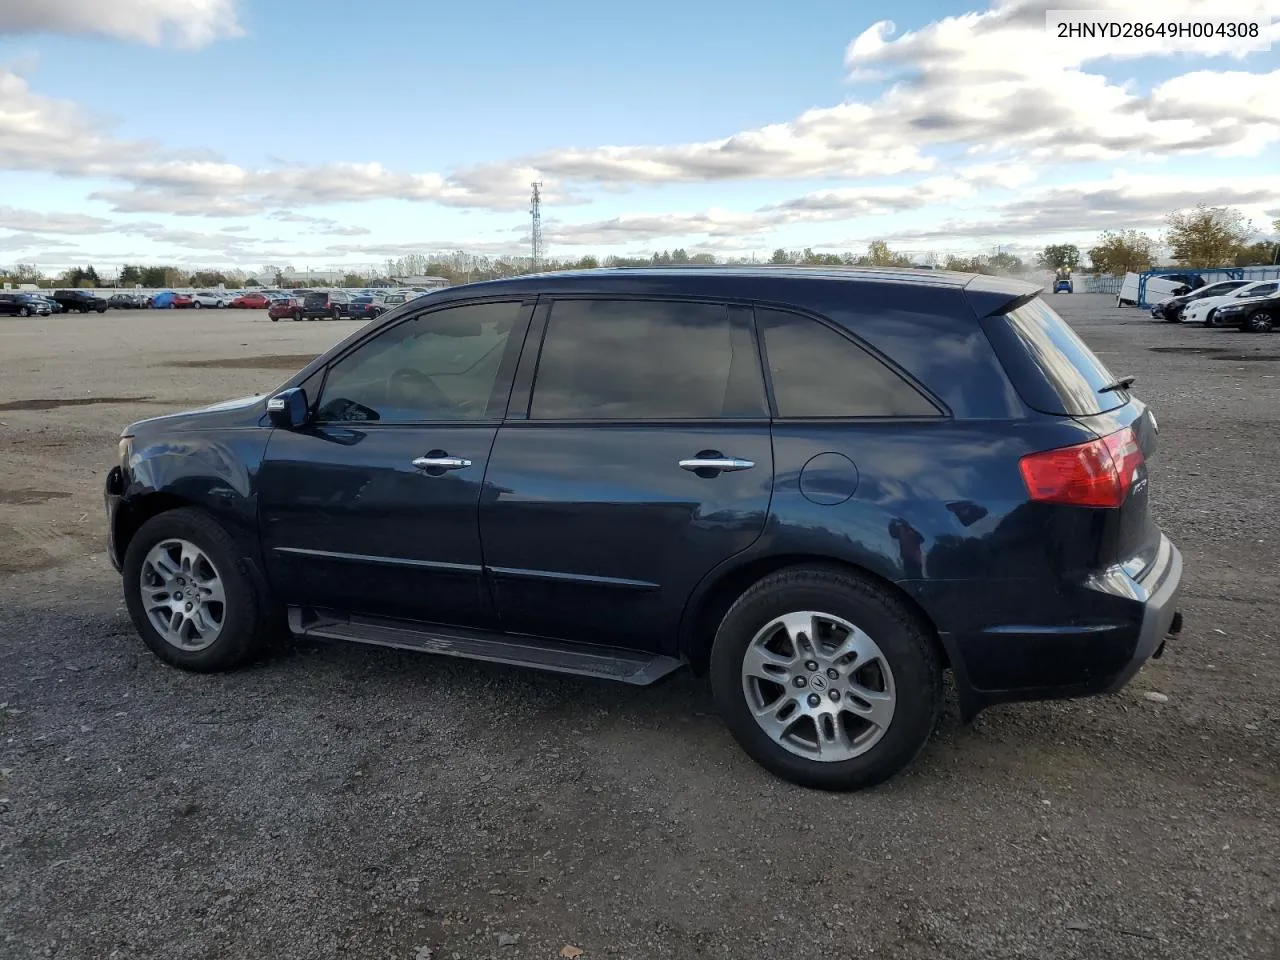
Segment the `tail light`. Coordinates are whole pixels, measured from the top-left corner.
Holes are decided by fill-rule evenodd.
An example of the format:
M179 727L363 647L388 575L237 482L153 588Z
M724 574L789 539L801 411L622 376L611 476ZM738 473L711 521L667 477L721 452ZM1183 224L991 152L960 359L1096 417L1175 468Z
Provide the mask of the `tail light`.
M1144 457L1133 429L1126 427L1120 431L1090 442L1027 455L1020 459L1019 466L1031 499L1040 502L1104 508L1118 508L1123 504L1131 489L1136 471L1144 464Z

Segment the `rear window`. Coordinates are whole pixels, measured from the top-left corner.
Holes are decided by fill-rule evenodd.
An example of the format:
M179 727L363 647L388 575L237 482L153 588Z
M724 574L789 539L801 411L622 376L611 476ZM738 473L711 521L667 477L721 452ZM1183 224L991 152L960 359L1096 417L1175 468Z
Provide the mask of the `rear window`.
M1118 408L1127 403L1130 398L1125 390L1100 391L1117 378L1071 328L1047 303L1038 297L999 317L987 329L1012 381L1028 405L1043 412L1071 416L1088 416Z

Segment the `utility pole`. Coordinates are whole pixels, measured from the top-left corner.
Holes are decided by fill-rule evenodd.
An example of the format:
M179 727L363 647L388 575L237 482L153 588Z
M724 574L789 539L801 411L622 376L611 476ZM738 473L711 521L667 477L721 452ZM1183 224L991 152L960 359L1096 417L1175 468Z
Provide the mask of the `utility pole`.
M541 221L541 199L540 188L542 184L539 180L531 183L532 188L530 212L531 218L531 242L532 267L535 272L541 268L545 255Z

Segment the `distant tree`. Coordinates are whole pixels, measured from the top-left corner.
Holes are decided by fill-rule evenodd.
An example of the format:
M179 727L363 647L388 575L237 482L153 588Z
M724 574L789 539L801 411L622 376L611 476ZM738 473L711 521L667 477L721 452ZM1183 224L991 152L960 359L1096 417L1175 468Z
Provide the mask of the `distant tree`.
M949 254L944 258L943 269L951 271L980 274L990 274L995 271L988 258L982 255L977 255L969 257L963 257Z
M1023 261L1015 255L1004 251L999 251L991 256L987 262L990 267L994 270L1004 272L1019 272L1023 267Z
M794 262L790 254L784 248L777 248L770 257L770 263L779 265L792 263Z
M7 282L15 286L22 284L34 284L38 285L49 282L43 273L35 265L18 263L11 268L6 270L0 269L0 283Z
M1137 230L1105 231L1100 235L1096 244L1087 253L1095 269L1100 273L1117 275L1150 269L1154 261L1155 241L1148 235Z
M225 276L222 272L216 271L199 271L191 275L189 282L192 286L199 287L215 287L226 282Z
M593 256L588 255L581 258L574 266L578 269L596 269L599 265L599 261Z
M362 287L366 285L366 278L354 273L346 273L343 277L341 283L341 287Z
M675 265L687 265L690 260L688 253L682 248L673 251L671 255L671 263Z
M1075 244L1052 244L1044 247L1037 256L1037 265L1045 269L1056 270L1060 269L1075 270L1079 265L1081 258L1081 252Z
M1272 265L1275 261L1277 253L1277 245L1269 241L1259 241L1242 247L1238 250L1234 259L1234 266Z
M169 287L185 286L188 282L188 276L182 271L175 267L165 267L163 271L164 278L162 286Z
M712 265L716 264L717 260L713 254L705 253L697 253L690 256L690 263L698 265Z
M866 265L877 266L909 266L911 262L910 258L902 254L893 252L886 241L880 240L874 240L869 245L865 259Z
M261 287L262 285L256 277L250 276L245 280L244 285L246 287Z
M168 268L160 266L154 266L141 268L141 282L144 288L157 289L166 286L166 275Z
M127 287L143 283L142 270L140 266L126 264L122 266L118 280L118 285L122 287Z
M1168 231L1165 242L1171 247L1173 258L1182 266L1203 268L1220 267L1233 264L1236 256L1246 243L1251 230L1251 224L1238 209L1227 207L1210 207L1200 204L1189 210L1181 210L1170 213L1167 218Z

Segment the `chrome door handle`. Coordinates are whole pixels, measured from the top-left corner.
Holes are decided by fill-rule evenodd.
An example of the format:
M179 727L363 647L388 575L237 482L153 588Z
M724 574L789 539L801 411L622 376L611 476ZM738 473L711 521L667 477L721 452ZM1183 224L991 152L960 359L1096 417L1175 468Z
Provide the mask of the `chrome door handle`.
M749 469L755 466L753 461L735 458L693 458L679 461L679 466L683 469L690 471L707 470L713 470L725 472L734 472Z
M441 457L420 457L413 460L412 465L421 470L437 469L452 470L466 468L472 466L472 460L450 456L443 456Z

